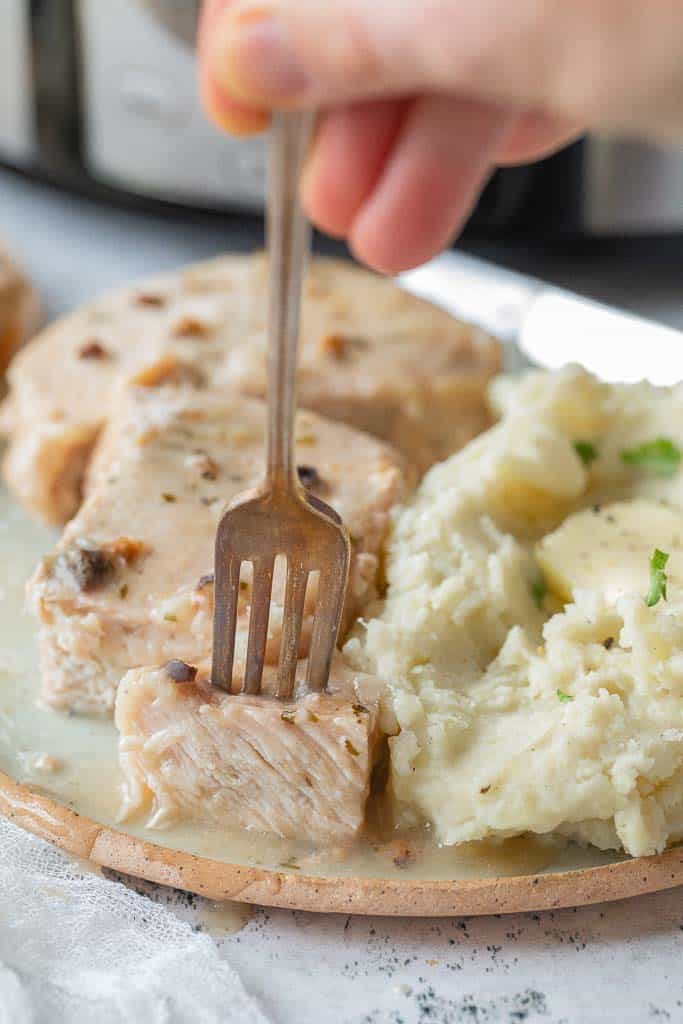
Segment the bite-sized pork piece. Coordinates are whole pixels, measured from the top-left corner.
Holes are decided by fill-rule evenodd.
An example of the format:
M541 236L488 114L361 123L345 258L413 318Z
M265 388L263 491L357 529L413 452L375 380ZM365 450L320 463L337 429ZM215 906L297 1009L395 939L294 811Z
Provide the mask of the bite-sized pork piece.
M229 388L259 398L266 392L266 324L267 264L263 256L230 256L158 278L85 307L48 328L16 358L9 375L11 394L2 420L10 441L4 469L6 481L32 514L52 523L63 523L75 513L81 500L84 475L96 436L109 416L116 382L164 358L176 360L178 376L189 386ZM449 454L490 423L485 398L486 385L500 367L500 345L481 331L456 321L449 314L405 293L389 281L340 261L319 260L312 264L305 289L298 384L300 405L364 430L395 445L420 471Z
M0 246L0 374L4 373L12 358L20 347L34 332L39 326L41 313L40 303L32 285L4 248Z
M267 696L228 695L209 684L206 673L179 661L163 667L135 669L124 677L116 698L116 723L120 736L120 761L125 780L124 812L147 811L151 827L187 819L224 828L244 828L277 833L284 837L323 841L351 839L360 831L380 738L376 692L368 699L362 689L372 677L355 677L337 654L333 666L328 693L303 696L285 705ZM276 671L272 670L263 678L266 690Z
M55 551L42 562L29 586L29 598L41 621L42 696L50 705L82 712L111 711L120 677L130 668L179 658L195 664L210 653L213 609L213 548L217 522L226 503L262 480L266 406L261 401L163 386L130 386L122 390L117 408L92 466L88 500L67 527ZM380 551L391 507L406 495L412 478L401 456L380 441L307 412L298 415L296 433L298 471L304 485L340 512L352 538L352 559L345 622L376 596ZM282 574L275 572L267 657L273 663L278 657L284 590ZM243 573L237 660L244 656L250 597L250 575ZM305 657L310 636L315 595L309 586L300 652Z

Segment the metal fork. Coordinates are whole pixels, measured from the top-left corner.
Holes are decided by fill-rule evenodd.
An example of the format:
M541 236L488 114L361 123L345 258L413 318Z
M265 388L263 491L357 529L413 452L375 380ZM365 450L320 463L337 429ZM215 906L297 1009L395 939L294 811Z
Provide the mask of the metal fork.
M278 555L286 557L287 567L283 621L276 694L281 701L291 698L294 688L307 584L310 573L319 572L317 599L306 677L307 692L325 689L338 634L349 572L350 548L349 536L335 510L305 492L298 479L294 458L295 381L303 273L310 248L310 228L298 204L298 183L311 131L312 117L298 114L275 114L271 132L271 177L268 206L269 286L269 387L266 476L261 488L239 498L223 513L218 527L215 550L215 597L212 682L230 693L232 684L241 565L250 562L253 567L252 595L245 669L241 692L256 695L261 689L275 560Z

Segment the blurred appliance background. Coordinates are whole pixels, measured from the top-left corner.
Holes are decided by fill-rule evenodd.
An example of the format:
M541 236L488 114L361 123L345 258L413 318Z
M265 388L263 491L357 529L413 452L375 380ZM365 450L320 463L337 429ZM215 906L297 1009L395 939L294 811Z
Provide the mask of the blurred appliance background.
M253 213L261 210L264 185L263 140L238 141L220 137L205 120L198 104L192 48L200 0L2 0L0 7L0 162L88 194L128 200L169 202L191 208ZM506 169L497 173L486 188L468 229L468 238L548 240L622 236L683 236L683 152L641 144L588 140L532 167Z

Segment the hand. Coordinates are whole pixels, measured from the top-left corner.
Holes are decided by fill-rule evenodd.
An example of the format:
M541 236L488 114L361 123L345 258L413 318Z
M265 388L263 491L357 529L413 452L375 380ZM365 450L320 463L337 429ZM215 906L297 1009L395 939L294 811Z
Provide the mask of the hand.
M302 185L303 199L310 217L327 233L346 238L357 257L381 271L396 272L421 263L445 247L463 226L486 180L496 166L530 161L554 151L584 128L683 142L683 2L677 0L262 0L205 0L200 31L201 90L205 107L218 126L240 135L264 130L271 109L320 108L324 111Z

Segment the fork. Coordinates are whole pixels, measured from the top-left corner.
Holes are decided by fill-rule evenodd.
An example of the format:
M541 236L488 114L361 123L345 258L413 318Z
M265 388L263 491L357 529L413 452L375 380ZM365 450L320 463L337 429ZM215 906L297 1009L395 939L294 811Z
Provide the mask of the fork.
M312 128L312 116L308 114L274 114L270 146L271 178L268 203L269 293L269 382L265 480L259 488L236 499L223 514L218 525L215 548L215 593L212 683L230 693L232 687L241 564L251 562L253 570L251 607L242 693L259 694L261 689L276 556L284 556L287 564L282 633L275 696L284 701L293 697L307 585L310 573L318 572L318 589L305 683L307 692L320 692L326 687L341 620L349 572L350 538L335 510L304 490L296 472L294 454L295 383L303 272L310 249L310 228L298 203L298 182Z

